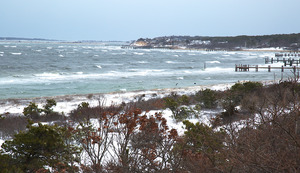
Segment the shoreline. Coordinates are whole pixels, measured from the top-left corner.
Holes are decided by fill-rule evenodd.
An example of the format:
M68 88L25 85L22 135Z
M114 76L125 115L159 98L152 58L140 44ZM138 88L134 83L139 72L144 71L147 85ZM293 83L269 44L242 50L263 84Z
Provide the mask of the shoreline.
M225 49L207 48L195 48L177 47L179 46L171 47L152 47L134 46L127 45L120 48L125 49L129 49L142 50L155 49L159 50L160 49L177 50L195 51L203 51L212 52L216 51L239 52L295 52L299 53L299 51L287 50L286 50L282 48L268 47L270 48L249 48L231 49Z
M201 51L222 51L235 52L233 51L240 52L238 51L247 52L263 52L261 51L270 52L298 52L300 51L285 50L281 48L270 47L268 48L250 48L230 49L225 49L205 48L198 48L200 49L195 48L177 47L179 46L169 47L152 47L146 48L142 46L118 45L123 49L138 49L136 50L143 49L163 49L178 50L182 50ZM58 44L89 44L102 45L106 43L116 42L117 43L124 43L124 44L128 41L85 41L87 42L83 41L82 42L78 41L72 41L54 40L0 40L0 43L30 43L43 44L47 43Z
M180 95L190 95L195 93L201 90L208 89L222 91L228 89L237 82L233 83L216 84L208 85L203 85L193 86L181 88L166 88L162 89L142 90L122 92L99 93L81 94L54 96L36 97L32 98L2 99L0 101L0 114L14 114L18 115L22 114L24 107L28 106L32 102L36 103L40 107L45 104L47 99L54 99L58 104L54 107L54 111L58 112L62 112L67 115L73 110L77 108L77 106L83 102L88 102L91 107L97 106L100 103L106 106L115 105L119 105L123 103L135 102L142 98L142 99L146 100L158 98L162 98L174 92ZM264 85L268 85L274 83L274 81L259 81ZM241 82L246 82L244 81L238 81Z
M57 106L54 107L54 111L68 113L77 108L78 105L83 102L88 102L90 106L98 106L99 102L103 102L104 106L109 106L113 104L118 105L118 104L127 103L134 101L137 101L140 97L146 100L154 98L161 98L170 94L174 92L180 95L188 94L192 94L200 90L205 89L220 90L224 90L229 88L236 83L228 83L226 84L200 85L181 88L167 88L161 89L143 90L120 92L101 93L79 94L70 95L52 96L39 97L29 98L18 98L0 99L0 114L4 114L8 113L13 114L22 114L23 109L27 106L32 102L36 103L40 107L45 104L47 99L53 99L57 102Z

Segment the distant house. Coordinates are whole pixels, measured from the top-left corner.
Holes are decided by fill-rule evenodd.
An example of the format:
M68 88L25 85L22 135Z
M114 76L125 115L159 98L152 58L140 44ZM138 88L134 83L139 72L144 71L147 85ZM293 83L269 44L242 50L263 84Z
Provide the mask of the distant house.
M211 41L209 40L203 40L205 41L199 40L192 40L189 45L210 45L211 43Z
M140 47L147 46L148 46L148 43L146 41L142 41L141 39L141 41L137 41L132 44L134 46Z

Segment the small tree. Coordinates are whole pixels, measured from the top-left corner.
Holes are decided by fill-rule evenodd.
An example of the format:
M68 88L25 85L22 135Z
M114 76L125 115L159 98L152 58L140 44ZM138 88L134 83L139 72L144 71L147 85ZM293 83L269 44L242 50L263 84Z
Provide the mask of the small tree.
M35 104L37 103L30 102L30 104L26 107L23 109L23 112L24 116L28 117L26 118L36 119L41 115L39 114L43 111L37 107L39 106Z
M56 106L57 103L56 102L54 99L47 99L47 101L46 105L42 106L45 108L41 110L47 115L51 114L52 112L53 114L53 106Z

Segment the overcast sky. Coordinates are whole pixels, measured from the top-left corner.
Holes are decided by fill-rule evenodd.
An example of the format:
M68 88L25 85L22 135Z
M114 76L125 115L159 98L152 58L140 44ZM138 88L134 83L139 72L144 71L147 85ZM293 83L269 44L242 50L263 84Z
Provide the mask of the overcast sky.
M104 0L0 0L0 37L17 37L40 38L67 40L120 40L122 41L133 40L143 37L153 38L153 37L174 35L225 36L248 35L282 34L295 33L300 33L300 0Z

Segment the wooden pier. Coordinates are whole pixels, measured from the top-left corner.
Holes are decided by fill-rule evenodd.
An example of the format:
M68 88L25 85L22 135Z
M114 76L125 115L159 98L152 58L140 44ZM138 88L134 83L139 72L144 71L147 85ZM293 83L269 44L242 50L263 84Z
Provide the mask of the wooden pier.
M291 65L289 66L293 66L293 64L296 64L298 66L300 63L300 57L299 59L291 58L286 59L286 58L281 59L277 57L278 58L265 58L265 64L269 64L269 63L273 64L275 62L283 62L284 64L284 66Z
M251 69L255 69L255 70L257 73L259 69L267 69L269 73L273 69L280 69L282 73L283 72L285 71L283 70L293 70L293 71L295 74L297 69L299 72L300 67L294 66L288 67L284 66L278 67L273 67L269 65L267 67L263 67L256 65L255 66L245 65L239 64L238 66L236 63L235 67L235 71L238 72L238 71L243 72L249 71Z
M292 52L294 53L290 52L292 53L275 53L275 57L300 57L300 53L298 52Z

